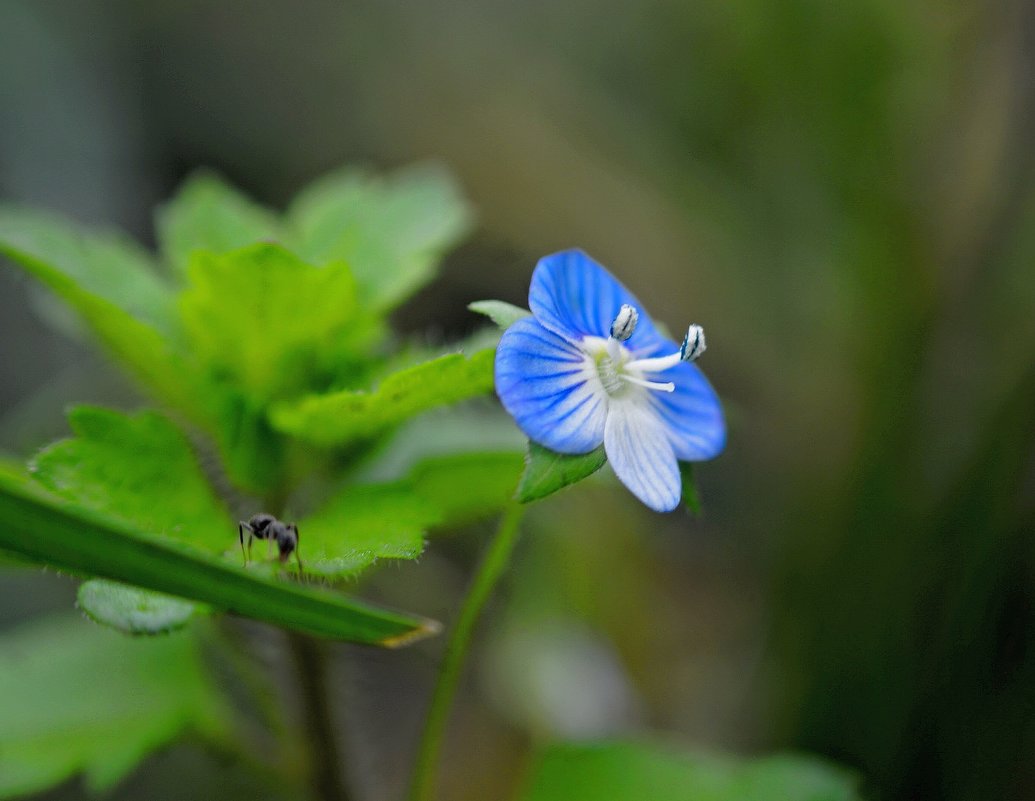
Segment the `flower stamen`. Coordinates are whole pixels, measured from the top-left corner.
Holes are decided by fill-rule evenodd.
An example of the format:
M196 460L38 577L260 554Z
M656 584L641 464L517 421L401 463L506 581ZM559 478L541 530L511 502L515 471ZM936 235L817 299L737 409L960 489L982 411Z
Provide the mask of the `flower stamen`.
M695 324L691 324L681 345L680 352L681 357L684 361L691 362L695 361L705 350L706 346L703 328L699 325Z
M706 349L703 327L693 324L689 326L688 331L679 350L669 355L634 360L624 365L629 369L644 372L660 372L671 368L684 361L689 362L695 361Z
M610 337L620 342L625 342L631 337L635 330L639 316L636 308L628 304L623 304L610 327Z
M624 385L632 385L656 391L675 392L675 383L649 380L646 376L666 371L683 362L693 362L705 351L704 331L700 325L690 324L680 349L668 355L635 359L623 343L628 341L635 329L638 321L638 313L634 306L623 304L611 325L608 338L587 338L583 347L595 364L597 374L606 393L613 397L622 393Z
M683 359L678 351L665 356L637 359L627 363L626 367L631 370L653 373L667 370L679 364Z
M621 377L626 382L654 390L669 392L674 392L675 388L675 384L671 382L657 382L651 381L627 374L622 374Z

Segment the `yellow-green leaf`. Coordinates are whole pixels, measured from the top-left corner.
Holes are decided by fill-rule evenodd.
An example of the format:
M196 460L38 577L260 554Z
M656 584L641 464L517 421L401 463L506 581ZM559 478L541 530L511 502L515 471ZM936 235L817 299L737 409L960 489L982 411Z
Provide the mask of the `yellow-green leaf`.
M179 300L184 329L197 360L214 379L233 385L252 398L263 401L280 395L300 394L325 381L336 369L334 361L340 354L339 342L349 337L356 320L355 282L348 267L340 261L319 267L308 264L280 246L261 244L225 253L195 252L188 270L189 285Z
M0 252L47 284L52 284L43 273L53 273L63 277L82 292L105 301L137 320L169 335L174 326L174 301L172 291L159 274L153 256L121 232L87 228L55 214L11 206L0 206Z
M302 191L289 208L286 221L290 246L306 259L319 263L342 259L354 270L363 304L381 312L396 306L433 278L440 257L466 234L472 222L472 213L450 174L435 165L416 165L387 176L374 176L355 169L344 169L320 179Z
M85 289L69 274L28 253L7 249L6 253L19 265L73 309L106 349L139 381L158 398L184 412L194 420L203 420L205 416L203 401L205 393L197 373L167 337L151 324L142 321L110 300Z
M191 176L181 187L175 197L159 208L156 213L156 226L161 253L168 264L181 273L185 273L192 256L199 251L222 253L257 243L279 240L279 222L275 214L259 205L218 176L208 172L200 172Z

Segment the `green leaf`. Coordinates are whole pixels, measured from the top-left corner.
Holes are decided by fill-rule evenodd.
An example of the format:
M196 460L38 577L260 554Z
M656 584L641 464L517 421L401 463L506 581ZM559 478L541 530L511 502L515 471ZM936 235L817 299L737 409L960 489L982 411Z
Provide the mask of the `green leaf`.
M215 425L215 436L223 466L229 479L238 487L260 497L275 491L287 483L286 438L269 426L266 405L230 388L224 386L222 394L212 400L213 418Z
M58 496L122 522L138 531L188 544L219 554L236 545L236 528L202 474L190 446L183 434L166 418L154 412L141 412L133 416L97 407L81 406L69 412L69 423L76 438L62 440L42 450L32 462L32 475L45 487Z
M143 758L185 733L194 732L210 739L227 740L228 711L206 676L195 639L181 635L135 642L70 615L34 622L0 635L0 687L6 688L0 710L0 799L33 794L57 785L82 772L92 793L107 791L128 774Z
M359 284L361 301L378 312L393 308L434 278L437 261L469 231L472 216L466 201L448 173L436 166L422 165L401 170L387 177L376 177L354 169L344 169L316 181L300 193L288 211L289 245L304 258L317 264L340 259L351 267Z
M439 513L439 520L435 525L462 525L497 513L513 500L523 465L523 457L518 451L458 454L428 459L416 465L410 474L410 484L415 495L435 505Z
M212 554L239 557L237 527L216 498L202 474L187 440L171 422L152 411L132 415L91 407L79 407L70 412L70 423L77 437L58 442L39 453L32 466L37 482L62 498L126 524L141 537L184 544ZM459 525L494 514L512 497L521 467L521 455L512 452L450 455L421 462L403 480L347 487L327 506L301 523L300 553L306 572L351 576L380 558L414 559L422 553L425 533L434 526Z
M606 461L606 455L602 446L587 454L571 455L556 453L530 440L528 446L525 470L518 488L517 498L520 502L527 503L544 498L591 475L602 467Z
M70 275L42 260L24 252L7 249L6 253L18 264L72 308L111 354L137 379L159 398L184 411L194 420L203 419L204 415L200 402L204 395L193 368L188 365L166 337L155 327L142 321L108 299L84 289Z
M549 748L534 767L528 787L520 797L524 801L586 801L605 798L609 801L801 801L859 801L857 780L846 771L812 757L785 755L749 760L688 752L666 744L642 742L604 742L593 744L563 744Z
M0 456L0 476L10 481L31 482L32 478L25 464L21 461L12 457Z
M350 487L344 490L311 516L299 522L299 554L307 572L336 576L354 575L380 559L416 559L423 552L425 531L440 518L436 507L424 499L416 497L404 483Z
M488 317L500 328L505 330L518 321L531 316L531 312L526 309L503 301L493 300L484 300L468 303L468 309Z
M0 481L4 481L25 486L32 486L34 483L24 464L5 457L0 457ZM21 568L38 567L39 565L23 556L0 549L0 567L17 567Z
M471 219L470 209L450 176L442 169L426 165L407 168L387 177L376 177L354 169L344 169L320 179L301 192L290 208L285 222L212 174L200 174L188 180L176 198L161 208L156 218L162 254L172 266L185 271L192 256L198 252L222 253L259 242L283 242L307 261L317 264L343 260L356 274L364 307L375 314L396 306L434 277L437 260L469 230Z
M475 453L435 458L419 463L407 477L391 483L352 486L343 490L317 512L299 523L300 548L306 571L341 576L357 573L379 559L415 559L423 552L426 533L432 528L461 525L495 514L511 501L521 467L521 455L514 453L483 454Z
M701 505L696 481L694 464L689 462L680 462L679 467L681 476L682 492L683 502L689 514L695 517L701 515Z
M0 477L0 547L64 570L93 575L209 604L216 609L230 611L279 626L319 636L394 648L439 631L437 622L383 609L324 590L276 580L177 542L136 531L124 524L49 495L43 490Z
M342 445L355 440L369 438L424 411L481 395L490 391L493 386L494 350L482 350L468 358L462 354L449 354L389 375L376 390L369 392L346 390L320 395L312 395L299 401L282 403L272 407L270 419L274 427L283 432L322 446Z
M21 265L31 274L49 284L39 273L43 268L60 276L83 292L107 302L137 320L166 333L174 328L174 309L171 289L158 275L152 256L131 240L120 233L89 230L56 215L8 206L0 206L0 252Z
M56 565L195 600L292 627L317 625L326 636L387 638L425 624L420 620L390 614L382 621L382 613L351 601L296 591L291 585L259 577L255 571L231 571L220 557L229 552L235 561L240 558L237 526L218 502L203 476L186 439L167 419L151 411L132 415L91 407L79 407L70 413L70 423L77 436L48 447L33 462L33 476L56 497L44 499L59 504L58 497L69 502L64 520L71 529L60 537L9 548L16 553L29 553L33 544L43 551L42 558ZM77 516L117 529L105 535L123 555L121 566L107 563L101 539L84 553ZM9 490L23 489L21 495L39 495L19 480L4 482ZM343 610L349 612L339 622L324 618L342 615ZM169 562L168 574L158 573L163 562ZM288 608L275 610L277 597Z
M200 609L197 604L175 597L101 579L91 579L80 585L77 595L77 604L90 618L97 622L128 634L164 634L185 626Z
M527 449L527 440L515 425L512 418L496 403L468 403L432 411L417 417L400 426L390 439L356 474L364 483L389 480L406 472L422 459L441 455L491 451L495 452L522 453Z
M216 175L203 172L190 177L172 200L159 208L156 214L156 225L160 250L167 263L182 273L186 272L191 258L198 250L219 254L253 244L280 240L279 223L274 213L258 205Z
M216 380L229 383L256 399L269 399L280 394L301 393L320 383L337 367L325 360L338 354L335 343L348 337L355 317L355 283L347 266L338 262L315 268L278 246L261 244L222 254L195 252L188 271L189 286L180 297L180 315L194 355Z

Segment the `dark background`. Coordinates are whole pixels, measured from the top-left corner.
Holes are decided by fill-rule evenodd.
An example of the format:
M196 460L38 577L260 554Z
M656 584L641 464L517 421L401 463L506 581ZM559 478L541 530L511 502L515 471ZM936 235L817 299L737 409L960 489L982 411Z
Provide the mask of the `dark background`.
M467 302L493 296L522 304L535 258L563 247L582 246L611 268L671 328L702 322L711 347L702 364L725 400L731 431L727 453L698 471L706 512L701 520L650 514L615 483L598 482L540 505L529 524L513 570L482 631L447 751L448 798L505 798L534 741L653 728L704 747L754 753L792 748L814 751L861 770L873 799L1031 799L1035 797L1035 195L1032 140L1035 93L1035 8L1026 3L776 0L307 2L0 0L0 195L94 223L119 226L151 242L151 209L197 166L213 167L266 204L278 206L310 178L347 161L387 168L426 158L454 170L480 214L476 235L446 261L443 278L396 314L400 330L440 339L476 329ZM73 400L135 406L133 391L91 348L46 326L55 308L12 269L0 271L0 449L22 456L64 431L62 411ZM341 679L351 711L354 773L371 798L392 798L402 781L440 644L395 655L343 650ZM424 612L448 617L485 532L433 546L420 566L389 567L373 579L373 590L398 597L404 584ZM262 796L240 766L215 762L186 746L155 759L120 792L127 797L181 797L187 764L200 797ZM0 573L0 622L71 604L72 584L58 577Z

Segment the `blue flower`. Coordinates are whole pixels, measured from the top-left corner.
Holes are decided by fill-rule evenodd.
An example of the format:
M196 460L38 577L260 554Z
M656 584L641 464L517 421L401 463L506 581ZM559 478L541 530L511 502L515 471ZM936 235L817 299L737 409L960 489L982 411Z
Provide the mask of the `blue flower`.
M693 361L705 348L701 327L691 325L681 347L665 337L655 327L637 299L603 267L580 250L568 250L540 259L532 277L528 302L533 316L516 322L502 335L495 362L496 390L504 406L529 438L559 454L586 454L603 444L609 461L620 480L645 504L656 511L671 511L680 504L681 482L678 462L709 459L722 452L725 442L725 421L718 396Z

